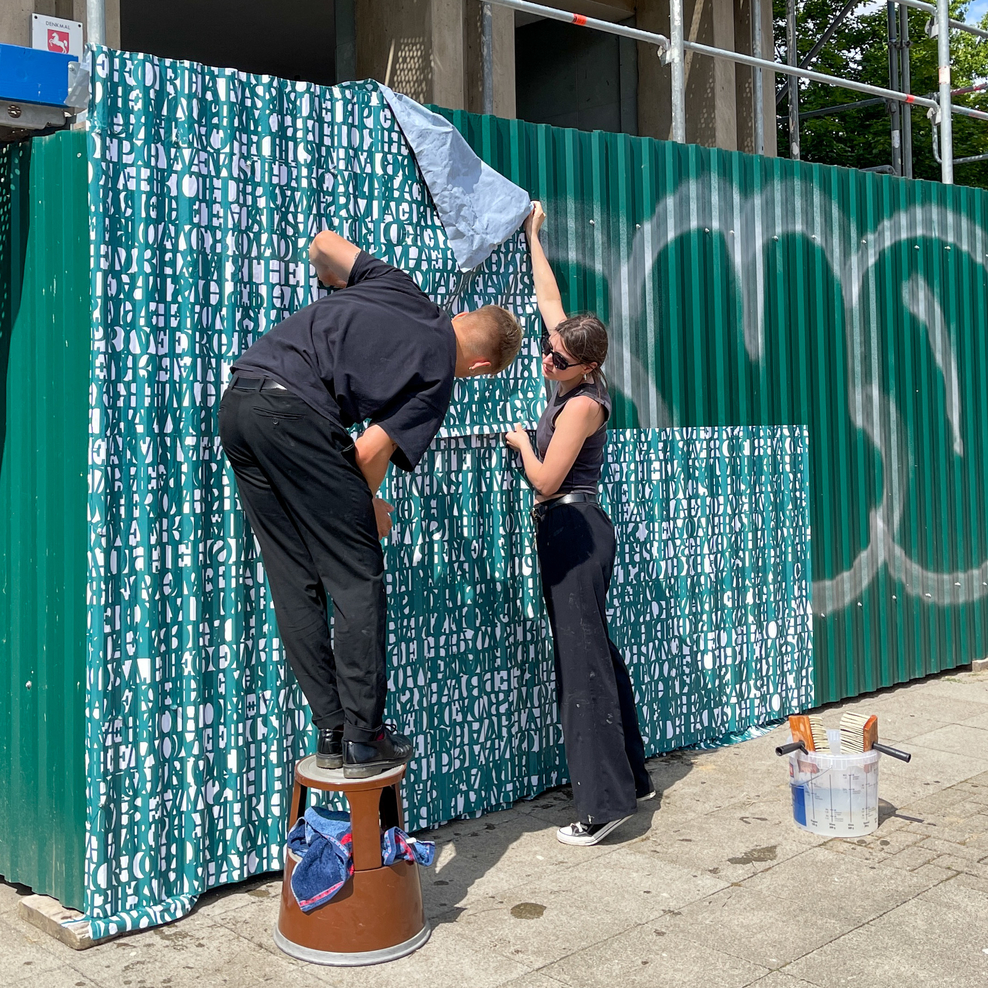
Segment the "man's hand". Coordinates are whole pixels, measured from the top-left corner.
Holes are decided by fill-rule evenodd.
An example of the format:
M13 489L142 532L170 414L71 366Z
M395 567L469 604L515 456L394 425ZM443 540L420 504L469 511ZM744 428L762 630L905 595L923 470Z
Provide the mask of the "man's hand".
M374 508L379 539L385 539L389 534L392 528L393 523L390 516L395 507L381 498L375 496L372 503Z
M531 443L528 433L522 425L516 425L513 430L505 435L505 442L509 447L518 451L522 451L526 447L531 448Z

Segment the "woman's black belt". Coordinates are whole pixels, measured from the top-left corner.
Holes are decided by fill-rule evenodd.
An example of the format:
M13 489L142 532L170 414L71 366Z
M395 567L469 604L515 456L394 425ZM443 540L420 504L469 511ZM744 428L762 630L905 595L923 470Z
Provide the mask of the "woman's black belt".
M531 510L532 521L537 523L552 509L561 505L579 503L598 503L598 495L594 493L580 492L572 492L548 501L536 503Z

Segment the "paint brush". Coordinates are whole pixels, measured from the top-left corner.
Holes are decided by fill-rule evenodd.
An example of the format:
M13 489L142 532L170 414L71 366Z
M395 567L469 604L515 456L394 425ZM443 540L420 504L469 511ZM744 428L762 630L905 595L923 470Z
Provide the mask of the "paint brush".
M842 752L857 753L875 750L908 763L911 759L911 754L878 742L878 719L876 715L869 716L847 712L841 717L841 736Z
M830 750L827 733L820 715L809 715L807 718L811 732L813 744L813 749L818 752L829 752Z
M842 753L853 754L869 750L877 739L877 717L859 714L849 711L843 714L840 721L841 747Z

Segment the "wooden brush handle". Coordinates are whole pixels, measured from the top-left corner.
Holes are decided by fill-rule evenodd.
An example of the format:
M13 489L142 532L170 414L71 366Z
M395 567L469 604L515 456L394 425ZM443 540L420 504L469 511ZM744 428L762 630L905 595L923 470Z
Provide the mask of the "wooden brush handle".
M809 718L807 715L791 715L788 720L791 734L794 742L804 742L806 752L815 750Z
M873 743L872 749L888 755L908 763L911 759L911 754L895 748L879 743Z

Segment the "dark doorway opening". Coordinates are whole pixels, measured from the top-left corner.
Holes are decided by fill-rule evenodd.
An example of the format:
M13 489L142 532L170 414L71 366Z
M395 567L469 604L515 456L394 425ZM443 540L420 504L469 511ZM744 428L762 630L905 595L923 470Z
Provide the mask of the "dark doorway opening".
M519 17L515 33L517 117L526 121L587 130L599 130L637 134L637 47L635 41L543 18L531 22Z
M336 50L337 42L335 0L157 0L121 0L120 7L122 49L280 77L328 85L337 82Z

